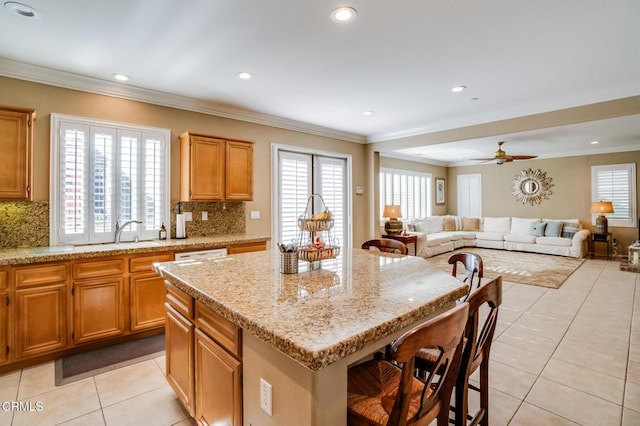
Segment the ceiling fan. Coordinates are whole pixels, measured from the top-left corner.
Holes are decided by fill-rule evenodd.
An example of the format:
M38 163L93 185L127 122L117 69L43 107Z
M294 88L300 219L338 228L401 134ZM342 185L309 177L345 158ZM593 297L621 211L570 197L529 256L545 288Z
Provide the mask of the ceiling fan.
M526 160L535 158L538 156L530 155L507 155L505 151L501 147L506 142L502 141L498 141L498 149L495 153L494 158L472 159L475 161L495 161L499 165L517 160Z

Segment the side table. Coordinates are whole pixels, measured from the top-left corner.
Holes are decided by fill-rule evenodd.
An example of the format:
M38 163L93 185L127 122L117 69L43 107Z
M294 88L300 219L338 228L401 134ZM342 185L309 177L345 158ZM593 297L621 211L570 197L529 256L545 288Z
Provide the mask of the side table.
M611 254L612 233L610 232L604 234L592 233L590 241L591 245L590 249L591 253L591 258L594 258L595 254L595 243L605 243L607 248L607 260L610 260Z
M417 236L415 235L382 235L382 238L393 239L401 242L408 246L412 243L414 250L414 256L418 255L417 254Z

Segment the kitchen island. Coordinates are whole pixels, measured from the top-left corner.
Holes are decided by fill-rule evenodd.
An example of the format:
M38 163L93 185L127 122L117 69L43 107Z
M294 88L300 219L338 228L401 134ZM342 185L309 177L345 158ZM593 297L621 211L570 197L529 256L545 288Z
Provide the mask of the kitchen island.
M242 385L242 422L247 425L335 425L346 424L347 367L368 356L396 338L403 332L452 306L466 292L466 285L421 258L375 253L358 249L344 252L339 258L323 261L320 268L312 269L304 262L300 262L299 274L280 274L280 253L273 251L242 254L198 262L156 264L155 268L165 279L169 287L177 289L195 300L196 309L207 310L240 330L238 342L242 347L235 354L241 363ZM271 417L260 408L260 378L272 384L273 406ZM196 373L195 381L207 381Z

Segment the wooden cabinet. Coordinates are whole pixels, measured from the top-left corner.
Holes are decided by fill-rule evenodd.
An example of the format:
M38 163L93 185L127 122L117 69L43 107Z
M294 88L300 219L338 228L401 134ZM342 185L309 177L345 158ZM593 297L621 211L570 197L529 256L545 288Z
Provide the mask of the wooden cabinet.
M191 297L166 281L167 292L165 336L166 340L166 375L168 381L185 407L198 424L219 424L242 425L242 330L231 322L212 311L200 302L195 302Z
M245 253L247 252L262 251L266 250L266 241L255 242L243 243L231 245L227 247L227 253L231 255L232 254Z
M253 199L253 142L227 140L211 136L186 132L180 136L180 197L182 201L249 201Z
M32 169L33 125L35 114L33 109L4 106L0 106L0 153L2 151L3 165L0 169L0 200L32 200Z
M127 311L125 307L126 282L124 275L126 264L125 259L120 257L106 258L88 261L77 261L73 263L73 303L74 309L73 338L75 343L82 343L119 335L125 333L126 329Z
M163 278L152 270L152 264L155 262L163 262L173 260L173 254L169 252L136 256L129 259L129 296L130 330L134 332L150 329L162 326L165 320L165 313L164 304L166 291Z
M9 267L0 267L0 365L8 362L10 358L9 356L10 352L9 339L10 324L9 319L9 301L10 303L8 288L10 271Z
M68 265L64 263L54 263L34 266L14 267L15 300L13 312L15 326L13 338L14 344L13 360L39 355L66 348L68 344L68 275Z

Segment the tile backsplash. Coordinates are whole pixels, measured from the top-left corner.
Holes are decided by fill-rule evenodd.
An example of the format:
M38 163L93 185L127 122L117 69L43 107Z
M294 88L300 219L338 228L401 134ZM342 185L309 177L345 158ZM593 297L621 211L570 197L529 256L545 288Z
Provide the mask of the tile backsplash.
M25 201L0 201L0 249L36 247L49 246L49 201L43 201L29 202ZM204 236L241 233L245 233L245 202L182 202L182 212L192 212L192 221L186 223L187 236ZM171 215L169 228L171 238L175 238L175 219L177 212L177 202L171 202ZM202 221L202 211L207 211L208 220Z

